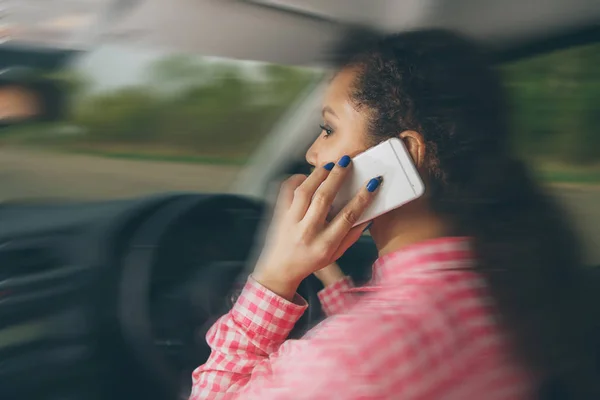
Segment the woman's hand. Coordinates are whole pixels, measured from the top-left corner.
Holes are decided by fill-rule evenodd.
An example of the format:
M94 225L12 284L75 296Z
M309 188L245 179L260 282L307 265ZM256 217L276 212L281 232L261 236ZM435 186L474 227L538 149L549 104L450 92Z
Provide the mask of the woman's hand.
M325 287L332 285L334 283L339 281L345 277L345 275L337 263L334 262L319 270L314 272L314 274L319 280L323 285Z
M267 241L253 274L253 278L268 289L287 299L292 299L300 282L308 276L337 260L361 235L368 223L352 227L370 204L381 181L380 177L370 180L365 186L353 199L330 223L326 220L333 201L351 166L351 159L345 155L335 166L331 163L322 168L317 168L310 176L294 175L283 184L276 204L274 217L269 230Z

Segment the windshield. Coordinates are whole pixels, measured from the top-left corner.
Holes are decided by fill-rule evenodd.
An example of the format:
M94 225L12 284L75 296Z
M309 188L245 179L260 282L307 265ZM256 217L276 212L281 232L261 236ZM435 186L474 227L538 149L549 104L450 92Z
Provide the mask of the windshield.
M5 128L0 131L0 200L57 198L93 199L137 196L166 191L222 191L227 189L238 172L277 120L311 84L322 75L318 70L227 59L212 58L109 43L78 55L55 71L35 71L60 82L67 91L68 103L64 116L58 121ZM28 50L34 58L36 52Z

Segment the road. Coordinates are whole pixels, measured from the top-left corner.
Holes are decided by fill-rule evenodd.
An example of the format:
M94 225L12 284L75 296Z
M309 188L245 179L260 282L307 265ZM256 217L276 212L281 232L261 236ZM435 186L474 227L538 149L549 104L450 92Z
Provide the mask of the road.
M226 191L238 172L239 167L182 163L172 163L105 158L83 155L53 153L12 148L0 148L0 201L17 199L62 198L90 199L109 198L122 198L169 191L200 191L219 192Z
M168 191L197 191L220 192L227 191L240 167L209 165L167 163L150 161L137 161L103 158L85 155L59 154L12 148L0 148L0 201L19 199L64 198L91 199L129 197ZM588 262L600 265L600 188L562 187L553 187L552 191L567 208L574 220L586 245Z

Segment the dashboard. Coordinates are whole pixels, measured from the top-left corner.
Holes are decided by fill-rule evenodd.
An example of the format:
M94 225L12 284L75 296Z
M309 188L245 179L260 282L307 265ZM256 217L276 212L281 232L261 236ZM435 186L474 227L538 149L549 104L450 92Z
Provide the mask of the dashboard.
M235 297L236 282L245 280L245 272L263 215L263 205L240 197L225 195L175 194L140 199L91 203L5 203L0 206L0 370L0 399L108 399L133 398L166 399L186 389L182 380L189 381L192 368L202 363L208 355L202 332L223 312Z

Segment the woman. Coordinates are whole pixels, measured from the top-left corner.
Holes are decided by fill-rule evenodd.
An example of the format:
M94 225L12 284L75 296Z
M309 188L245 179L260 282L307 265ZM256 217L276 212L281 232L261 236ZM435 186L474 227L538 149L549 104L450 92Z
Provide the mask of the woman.
M213 351L208 361L193 373L192 399L242 398L281 399L533 399L549 377L573 399L595 395L586 325L583 321L583 288L577 243L553 203L543 196L519 161L510 156L508 128L499 81L475 46L455 34L434 30L391 35L366 46L344 52L324 99L322 132L305 156L317 168L309 177L293 176L282 186L268 240L256 267L235 307L212 327L206 337ZM333 263L361 234L366 225L350 228L375 195L382 180L374 177L340 215L327 223L327 211L356 154L390 137L401 137L426 184L426 196L373 220L370 231L380 253L369 285L356 289ZM329 317L300 340L285 340L307 305L295 292L300 282L315 271L327 286L319 296Z

